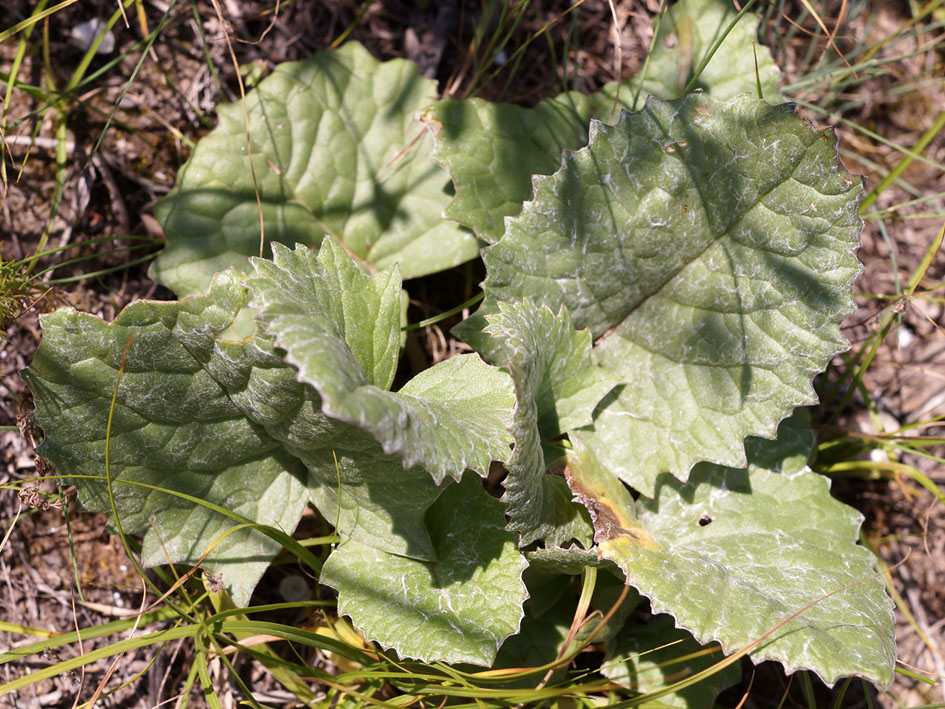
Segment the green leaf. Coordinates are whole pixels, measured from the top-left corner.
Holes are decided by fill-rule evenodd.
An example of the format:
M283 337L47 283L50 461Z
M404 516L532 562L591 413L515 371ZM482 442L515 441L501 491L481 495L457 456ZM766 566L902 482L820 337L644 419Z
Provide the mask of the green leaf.
M562 593L571 590L566 582L558 574L539 580L529 577L530 568L525 572L529 595L524 607L525 613L519 632L506 640L502 645L492 669L537 667L554 661L562 648L572 622L577 599L573 593ZM502 684L506 687L534 688L538 680L532 675ZM542 606L548 591L559 590L558 596L546 607ZM553 679L559 680L562 668L558 668ZM536 582L545 587L536 587Z
M396 649L399 655L429 662L438 661L491 665L504 638L518 631L527 592L521 577L527 563L517 550L515 535L504 530L503 506L484 491L481 482L475 475L466 475L460 484L450 485L430 510L425 520L435 547L436 561L425 562L389 554L353 541L344 542L331 555L324 565L320 581L338 590L338 612L348 615L369 639Z
M514 304L500 304L500 312L490 317L489 333L502 342L509 353L508 367L516 389L516 406L512 431L515 441L515 449L507 465L508 474L504 484L506 491L503 497L510 520L508 529L521 533L520 545L525 546L540 538L550 544L563 545L575 538L584 543L590 540L589 525L579 505L575 505L563 479L547 475L541 440L591 422L591 413L598 402L614 385L617 379L591 363L591 345L589 333L574 330L568 312L563 307L557 316L549 309L525 300Z
M445 215L473 229L479 238L494 244L505 231L505 218L519 214L525 201L532 197L532 175L550 174L560 167L562 151L579 149L587 144L589 119L596 118L612 123L622 109L641 110L648 95L663 99L677 99L695 71L719 39L724 39L694 87L723 100L745 92L757 96L754 59L756 55L764 99L778 101L779 72L766 48L755 44L759 18L748 12L727 35L723 34L737 14L731 3L721 0L682 0L666 10L644 76L639 75L621 84L611 84L590 97L571 91L528 108L473 99L449 99L436 103L423 117L435 133L434 158L448 170L456 188L456 196L447 209Z
M422 522L423 514L445 488L436 486L426 471L417 467L405 471L400 455L386 456L372 436L348 424L325 416L318 393L296 380L297 374L263 337L233 342L221 339L248 299L242 278L231 272L218 275L209 294L177 303L138 303L128 308L110 326L90 316L63 310L46 318L43 345L28 376L37 402L37 422L47 431L43 452L61 473L103 475L104 441L111 398L125 346L131 341L118 395L110 443L111 471L123 527L129 533L144 533L144 564L195 563L218 535L236 522L183 498L122 484L126 479L178 491L237 512L247 518L292 532L310 495L325 518L337 523L337 532L395 553L430 559L435 552ZM208 568L222 575L236 601L243 605L279 546L260 533L245 530L226 538L207 559ZM112 512L103 484L76 479L82 502L87 508Z
M581 586L578 579L563 578L560 573L554 573L549 567L530 565L524 576L529 593L520 633L508 639L503 645L493 668L521 668L536 667L551 663L560 656L574 619ZM607 644L624 627L628 618L641 603L643 599L613 574L596 574L589 608L584 621L572 639L568 649L572 651L588 642L589 637L593 632L592 643ZM536 680L534 675L503 685L534 689ZM549 681L556 683L565 680L569 665L557 666ZM606 624L601 625L604 617L610 615Z
M67 308L43 317L44 339L26 376L37 400L36 420L46 433L41 451L66 480L78 486L83 507L112 513L105 482L70 477L111 475L116 505L125 533L144 533L142 560L147 565L197 562L214 541L237 522L205 507L161 491L125 484L131 481L187 494L290 533L296 526L306 504L304 468L243 411L227 390L210 373L216 335L226 328L246 301L246 290L233 274L220 274L207 296L176 303L138 302L123 310L111 324ZM280 546L256 530L245 529L225 537L208 556L204 565L223 579L236 604L243 605ZM109 442L110 469L105 468L106 437L111 399L121 371Z
M780 72L766 47L757 43L760 18L755 13L746 13L733 27L738 12L729 0L681 0L668 8L661 22L646 68L645 77L641 72L624 85L610 84L592 98L594 117L603 118L612 110L616 99L619 109L640 110L649 95L662 99L678 99L704 61L709 59L692 88L706 93L718 100L727 100L742 94L749 94L758 98L758 83L761 83L762 98L772 104L779 103Z
M667 470L683 479L700 459L730 465L745 465L743 439L749 435L773 438L778 422L797 406L816 402L810 379L846 344L838 323L853 309L851 282L860 269L854 254L861 225L856 209L863 185L841 168L830 133L813 131L788 105L775 106L743 96L722 104L700 94L669 102L650 100L642 113L624 113L616 126L595 123L589 148L566 154L563 167L551 177L535 177L535 197L509 225L502 241L486 250L485 300L477 314L460 327L462 337L493 359L502 346L483 332L484 317L524 295L555 310L564 303L578 328L590 328L596 362L622 380L597 409L593 426L575 433L609 469L645 495L653 495L656 477Z
M514 395L508 374L483 362L477 355L456 356L441 362L415 377L396 394L385 390L387 384L366 373L362 366L379 366L381 371L394 372L399 334L400 281L393 269L367 277L334 240L326 239L317 256L302 246L293 251L275 245L273 262L254 260L258 276L247 281L256 293L253 303L279 347L286 351L286 360L298 369L299 380L313 386L321 396L323 413L368 431L382 446L385 454L401 455L404 467L423 466L438 483L448 476L458 480L467 468L486 476L491 460L507 460L512 439L507 430L511 423Z
M493 668L522 668L537 667L554 662L562 651L573 621L581 587L580 580L567 578L546 568L530 565L524 576L529 594L520 633L508 639L502 646ZM569 646L572 651L587 641L588 636L593 633L593 643L603 643L618 631L642 599L613 575L609 574L597 574L586 622L578 629ZM503 684L504 687L535 688L536 677L531 675ZM620 606L615 609L607 624L598 627L603 617L611 611L625 590L629 591ZM566 663L556 669L550 681L557 682L565 678L568 667Z
M213 274L231 266L248 273L248 257L260 254L259 210L247 148L247 130L252 142L252 166L258 183L267 242L302 243L316 248L326 233L340 239L354 256L380 269L399 261L403 275L408 278L442 270L477 256L479 246L472 234L440 216L450 200L448 176L430 160L432 141L414 115L437 97L436 82L421 77L414 65L401 59L379 64L361 45L352 42L334 51L321 52L306 61L283 63L246 96L247 126L240 103L219 107L219 125L198 143L191 158L179 174L177 187L154 209L169 242L151 269L151 276L183 297L204 291Z
M701 643L719 641L728 654L763 639L749 654L755 660L780 660L787 670L811 669L829 684L844 676L862 676L882 686L890 685L896 653L891 603L872 568L876 558L856 543L862 515L830 497L828 480L805 469L788 475L755 467L745 470L700 463L685 484L668 474L661 476L654 498L640 498L639 503L611 499L602 493L594 502L618 511L647 533L645 543L615 526L598 525L599 555L617 563L635 588L650 599L654 613L669 613ZM568 466L577 480L597 474L594 461L579 450Z
M629 687L642 694L657 692L704 670L724 659L716 643L714 653L702 654L706 649L692 638L690 633L675 627L672 617L660 614L644 623L634 622L626 624L616 637L607 643L602 673L611 680ZM737 663L729 666L693 685L661 696L654 701L663 706L679 707L683 709L699 709L712 706L719 692L737 683L740 678L740 667Z
M446 209L446 216L472 229L479 238L489 243L497 241L503 233L505 218L520 213L523 203L531 194L531 175L536 174L551 174L560 164L562 150L575 149L586 144L588 123L591 113L589 97L570 91L553 99L547 99L533 109L476 99L446 99L433 105L423 118L433 131L435 142L433 158L447 169L455 186L456 196Z
M816 439L815 432L810 427L810 417L807 409L799 408L789 417L783 420L778 427L777 436L774 440L752 437L745 438L745 453L749 465L791 475L806 469Z
M350 390L365 385L372 385L383 390L389 389L396 371L399 354L401 280L396 266L372 275L365 273L347 254L337 241L329 237L317 253L301 245L293 251L280 244L273 244L273 260L252 259L258 277L246 281L257 292L252 306L260 310L267 321L275 320L284 337L297 342L296 348L306 359L306 367L333 372L319 387L322 395L330 400L343 398Z

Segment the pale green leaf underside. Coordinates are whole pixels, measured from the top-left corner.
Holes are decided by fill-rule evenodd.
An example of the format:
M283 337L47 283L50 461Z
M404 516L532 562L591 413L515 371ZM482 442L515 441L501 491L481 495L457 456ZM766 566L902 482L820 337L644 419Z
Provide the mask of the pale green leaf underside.
M511 423L514 392L508 374L483 362L476 354L450 357L416 376L398 392L392 392L362 369L363 363L393 362L380 368L391 373L395 369L399 329L400 280L386 270L374 276L365 275L334 239L326 239L317 256L303 246L293 251L275 245L273 262L254 259L258 275L247 281L256 293L253 303L279 347L286 351L286 360L297 368L299 380L311 385L321 394L323 411L331 417L351 423L372 434L388 454L400 455L406 468L421 465L438 483L448 476L458 480L465 469L472 469L485 476L492 460L507 460L512 438L507 430ZM381 314L361 321L364 312Z
M723 0L684 0L669 7L663 20L645 73L621 84L611 84L591 97L570 91L529 108L474 99L460 100L447 99L434 105L425 117L436 135L434 158L448 169L456 187L456 196L445 214L474 230L481 239L494 244L505 231L504 218L517 215L532 192L532 175L550 174L560 167L562 151L579 149L587 144L589 119L596 118L612 123L622 108L639 110L649 94L662 99L677 99L698 66L737 14L730 3ZM755 56L764 98L775 103L778 99L779 72L766 48L754 44L759 18L748 12L727 35L695 86L722 100L744 93L757 94Z
M503 342L509 354L508 361L497 363L508 366L519 391L519 407L526 400L534 401L536 422L541 439L547 439L591 423L593 410L603 397L619 381L616 377L594 364L591 357L591 340L589 332L576 330L566 309L562 307L557 314L547 307L537 305L527 299L500 303L499 312L488 317L487 332Z
M361 45L351 42L334 51L319 53L307 61L282 63L246 97L254 167L265 219L265 242L302 243L316 248L326 234L341 239L355 256L381 269L398 261L406 278L442 270L477 256L478 244L472 234L441 216L449 201L447 174L429 159L433 143L414 116L437 97L436 83L421 76L414 65L401 59L379 64ZM247 126L239 103L219 107L219 125L199 142L170 195L159 203L155 211L167 235L168 245L151 268L151 276L183 297L204 291L213 274L231 266L248 273L248 256L259 255L260 241L258 207L246 143Z
M503 639L518 631L523 614L522 606L528 594L521 576L527 564L517 550L515 535L504 530L503 506L484 491L478 477L467 474L461 483L450 485L426 515L426 523L436 551L436 561L425 562L389 554L353 541L344 542L331 555L324 566L320 581L338 590L338 611L351 617L367 638L396 649L400 655L427 661L462 662L490 666Z
M642 694L658 693L675 683L686 679L720 661L723 657L719 650L710 654L691 656L705 649L687 631L676 628L671 616L661 615L652 618L644 624L630 622L618 634L606 644L606 655L601 672L612 681L631 687ZM712 706L719 692L737 683L740 677L740 665L736 663L726 667L692 686L662 695L653 700L663 705L683 709L701 709Z
M509 224L502 241L486 250L485 300L478 313L460 327L463 337L494 358L503 345L480 331L486 315L497 311L497 303L528 297L555 310L565 304L576 326L592 330L595 361L622 381L600 404L592 427L576 433L608 468L644 494L652 495L656 476L667 470L683 479L698 460L744 466L743 439L749 435L773 437L778 422L797 406L815 402L810 378L846 345L838 324L853 308L851 284L860 267L854 255L861 223L856 212L862 183L841 169L831 135L814 131L786 105L775 106L743 96L722 104L700 94L669 102L651 100L640 114L624 113L616 126L594 123L589 148L565 156L563 167L551 177L535 177L535 197Z
M576 545L566 548L551 546L524 553L530 565L540 570L557 572L568 575L577 575L582 573L585 567L606 568L617 573L615 564L607 559L601 559L595 549L584 549Z
M401 279L396 265L370 276L358 266L335 239L328 237L317 253L299 244L293 251L281 244L273 244L273 260L253 258L252 262L258 276L247 279L247 283L255 292L253 307L262 312L265 321L278 320L280 330L293 340L294 349L303 351L308 366L332 373L318 386L323 396L331 401L341 399L350 391L360 386L373 386L383 390L390 389L398 364L400 337Z
M828 480L809 471L788 476L757 468L746 470L699 464L685 485L670 475L661 476L654 499L642 498L636 508L639 524L658 542L658 548L648 548L619 537L601 543L601 554L619 564L633 587L650 598L654 611L669 613L701 642L720 641L728 654L748 645L809 604L814 604L775 632L749 654L756 662L765 659L780 660L788 670L812 669L830 685L842 676L862 676L884 687L890 684L896 655L891 604L881 579L873 578L874 556L856 542L862 515L830 497Z
M238 522L186 500L122 482L133 481L182 492L230 510L251 520L292 532L305 507L306 470L244 412L236 399L207 371L220 362L214 350L214 335L225 329L247 297L240 281L225 274L218 277L211 295L178 303L139 302L123 310L112 325L68 309L43 317L44 340L27 375L37 403L36 420L46 433L42 451L62 475L105 475L105 443L110 404L126 347L134 336L124 361L110 435L110 475L124 532L144 533L143 560L145 564L196 563L219 535ZM251 591L280 547L261 533L247 529L234 533L218 544L204 563L212 572L220 574L238 605L248 603ZM84 507L112 512L104 483L75 479Z
M507 465L508 474L504 482L509 529L521 533L520 545L525 546L539 538L549 544L563 545L575 538L584 543L590 540L589 524L573 502L564 479L547 475L541 440L591 422L592 410L617 380L591 362L591 342L588 332L576 332L565 309L556 315L546 307L538 307L528 300L518 302L500 304L500 312L490 317L489 333L504 342L509 355L507 365L515 386L517 400L512 431L515 441L515 449Z

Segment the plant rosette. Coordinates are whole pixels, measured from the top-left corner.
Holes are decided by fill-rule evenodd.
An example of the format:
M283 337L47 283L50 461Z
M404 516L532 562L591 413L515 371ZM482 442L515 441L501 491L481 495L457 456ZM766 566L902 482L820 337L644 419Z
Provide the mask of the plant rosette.
M142 535L144 564L204 562L242 606L310 502L343 539L320 569L320 581L338 591L338 608L369 638L409 659L492 666L507 637L536 631L533 616L556 613L556 601L536 602L589 565L609 571L672 619L646 629L628 612L607 638L608 677L636 686L641 643L660 644L663 637L779 661L790 671L809 668L829 684L851 675L889 686L895 659L892 608L869 551L856 544L862 516L830 497L829 482L806 467L814 437L793 410L816 402L811 380L845 345L838 324L852 310L862 184L841 166L832 133L814 130L785 104L775 106L745 94L719 99L699 92L670 100L649 99L609 123L587 118L585 144L564 144L551 168L537 169L519 203L489 206L489 191L507 179L504 162L453 152L466 141L486 146L495 127L487 121L455 122L456 116L506 110L477 101L427 104L413 127L430 129L427 165L446 164L456 193L446 213L486 241L484 303L454 331L478 351L439 362L392 391L401 346L402 274L429 271L404 255L376 262L330 230L318 250L272 243L272 257L218 273L203 293L175 302L134 302L109 323L67 308L43 317L44 339L27 376L46 438L41 450L65 482L78 485L83 506L117 515L124 533ZM501 500L488 495L481 481L497 461L506 467ZM230 328L247 306L256 314L256 333L236 340ZM318 65L344 64L361 49L329 53ZM568 632L566 626L546 642L552 660ZM476 183L485 205L470 207ZM184 179L175 199L189 201ZM299 92L331 82L313 79Z

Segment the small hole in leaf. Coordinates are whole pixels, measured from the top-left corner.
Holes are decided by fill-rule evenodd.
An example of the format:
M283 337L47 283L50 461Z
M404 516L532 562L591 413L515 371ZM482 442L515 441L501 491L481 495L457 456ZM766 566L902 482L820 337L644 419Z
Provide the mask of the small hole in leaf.
M698 520L698 525L702 527L708 526L710 524L714 521L714 517L707 512L703 512L700 516Z

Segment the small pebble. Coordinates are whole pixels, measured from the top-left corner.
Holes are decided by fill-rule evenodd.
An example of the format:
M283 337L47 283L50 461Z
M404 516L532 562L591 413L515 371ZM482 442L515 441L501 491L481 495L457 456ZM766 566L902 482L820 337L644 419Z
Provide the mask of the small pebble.
M73 41L78 47L84 51L88 50L92 45L97 37L106 28L106 23L102 20L98 18L94 18L74 26L71 31L71 37ZM96 53L99 54L109 54L115 49L115 36L108 30Z

